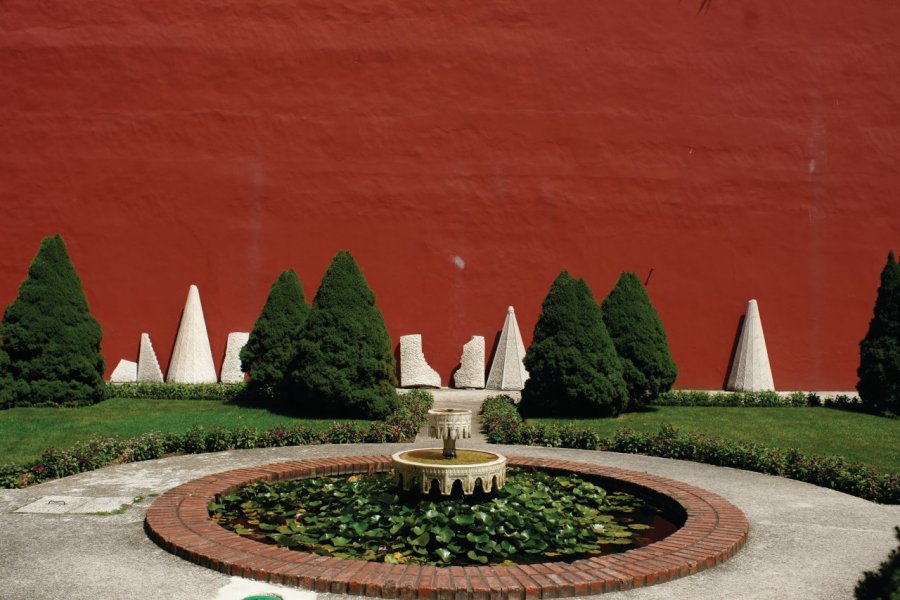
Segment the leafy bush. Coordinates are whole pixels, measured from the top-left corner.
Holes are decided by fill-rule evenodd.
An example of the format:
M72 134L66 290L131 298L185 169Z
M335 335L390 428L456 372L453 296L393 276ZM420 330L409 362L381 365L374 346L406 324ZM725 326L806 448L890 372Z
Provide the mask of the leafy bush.
M900 547L893 550L877 571L871 572L866 572L856 586L855 593L857 600L900 600ZM900 541L900 527L895 527L895 535Z
M623 366L623 376L628 388L628 398L633 408L645 405L652 399L671 389L677 377L678 369L672 357L662 323L642 283L634 273L624 272L620 277L616 285L602 303L602 317Z
M247 383L225 384L218 383L212 384L147 383L130 383L120 384L106 383L105 398L197 400L230 401L242 397Z
M62 451L52 447L45 450L39 459L27 465L6 464L0 467L0 488L19 488L51 479L63 477L95 469L112 464L145 461L176 453L196 453L240 449L333 443L392 443L412 441L426 420L427 414L433 403L433 397L424 389L400 395L398 409L384 421L375 421L366 428L336 423L324 431L318 431L302 424L288 427L278 426L261 431L251 427L226 428L217 426L207 429L196 425L181 434L152 432L130 439L95 438Z
M297 355L289 370L283 400L292 402L294 410L303 415L340 415L346 418L383 418L397 408L395 361L382 315L375 305L375 296L369 288L359 268L349 252L338 252L324 276L314 300L312 310L300 335Z
M527 416L544 415L590 417L615 415L625 408L627 400L627 388L622 376L622 366L602 319L600 308L584 280L573 278L564 270L555 280L543 302L541 314L536 324L532 343L527 352L524 361L529 377L522 392L520 411Z
M276 387L284 380L288 368L297 351L297 345L300 332L310 311L306 301L301 283L296 273L289 269L280 274L272 285L265 304L250 334L247 344L241 349L240 356L243 371L251 374L250 384L248 392L251 397L261 396L265 398L273 398Z
M699 462L748 470L785 477L833 489L873 501L889 504L900 504L900 476L878 472L863 464L840 457L810 456L795 450L770 449L752 442L724 440L720 438L692 433L682 433L667 424L661 425L657 433L641 433L625 428L616 431L611 438L604 439L587 428L525 423L520 419L512 401L507 395L487 398L482 406L482 420L489 442L505 444L538 445L643 454Z
M70 259L63 239L58 234L43 240L14 301L6 308L0 330L0 407L43 405L88 405L104 400L104 385L102 376L106 366L100 350L102 333L99 325L90 312L80 279Z
M900 266L891 251L882 273L873 316L866 335L860 344L860 364L857 372L859 379L857 390L863 403L874 412L884 412L900 415Z

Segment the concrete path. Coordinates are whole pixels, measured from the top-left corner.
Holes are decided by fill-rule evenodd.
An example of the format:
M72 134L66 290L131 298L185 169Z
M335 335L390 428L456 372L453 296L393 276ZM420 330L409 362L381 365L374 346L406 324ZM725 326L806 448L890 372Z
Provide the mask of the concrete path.
M141 526L146 509L158 494L185 481L211 473L249 465L330 455L389 454L410 445L389 444L381 445L342 445L250 450L172 457L148 462L114 466L19 490L0 490L0 598L7 600L59 599L238 600L263 590L276 591L285 599L312 600L315 594L232 578L182 560L160 549L147 538ZM553 457L599 463L657 474L694 484L723 495L746 513L752 525L748 543L737 556L720 567L669 583L603 597L629 599L687 598L692 599L848 599L862 571L875 568L896 544L891 527L900 524L900 506L883 506L799 482L737 470L666 459L597 452L526 447L491 446L510 455ZM118 505L122 498L133 502L116 514L83 514ZM319 594L321 600L336 600L332 595Z

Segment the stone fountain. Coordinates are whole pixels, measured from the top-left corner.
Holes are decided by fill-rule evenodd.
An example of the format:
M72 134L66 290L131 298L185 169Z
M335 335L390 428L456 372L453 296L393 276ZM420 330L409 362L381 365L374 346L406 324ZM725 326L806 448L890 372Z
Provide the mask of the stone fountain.
M435 482L443 496L450 495L456 482L460 482L463 494L472 495L479 483L485 493L502 488L505 482L506 457L494 452L478 450L456 450L456 440L471 437L472 411L465 409L446 408L429 410L429 434L431 438L443 439L443 447L407 450L395 453L392 458L395 480L401 489L408 491L417 485L421 493L428 493Z

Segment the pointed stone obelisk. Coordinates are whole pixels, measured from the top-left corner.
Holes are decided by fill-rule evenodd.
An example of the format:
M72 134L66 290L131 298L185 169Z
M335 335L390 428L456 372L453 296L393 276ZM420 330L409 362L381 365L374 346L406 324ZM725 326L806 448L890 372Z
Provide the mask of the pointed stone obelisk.
M763 391L775 389L759 312L756 300L752 298L748 303L732 367L727 384L727 389L733 391Z
M422 387L441 388L441 383L440 375L427 362L422 349L422 336L418 334L400 336L400 387Z
M240 352L244 345L246 345L249 339L249 332L232 332L228 334L225 355L221 370L220 379L222 383L240 383L244 381L244 374L240 357Z
M191 285L183 312L167 374L167 381L175 383L217 383L217 377L198 289L195 285Z
M139 352L139 359L137 365L137 382L142 383L160 383L164 382L163 374L159 364L157 356L153 347L148 333L142 333L141 338Z
M463 352L460 362L460 367L454 375L454 386L457 388L470 389L481 389L485 387L485 339L481 336L473 336L463 347Z
M503 327L494 359L489 372L486 388L500 390L522 390L529 375L524 366L525 349L515 315L514 308L510 305Z

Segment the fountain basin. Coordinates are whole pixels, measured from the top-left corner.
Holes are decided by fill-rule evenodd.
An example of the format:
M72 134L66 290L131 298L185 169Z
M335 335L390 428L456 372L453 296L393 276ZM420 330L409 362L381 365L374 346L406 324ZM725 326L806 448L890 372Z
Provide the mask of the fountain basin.
M482 490L486 493L502 488L505 483L506 457L497 453L478 450L457 450L453 458L445 457L443 448L426 448L402 451L391 455L396 484L405 492L417 487L421 493L428 493L436 482L442 496L450 495L456 482L460 482L463 494L470 495L474 493L479 484Z

